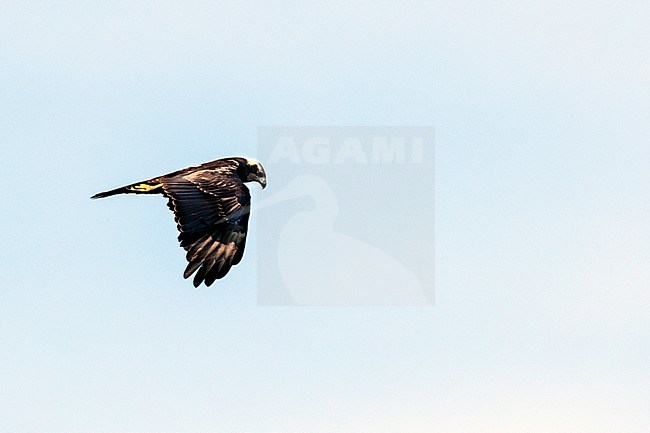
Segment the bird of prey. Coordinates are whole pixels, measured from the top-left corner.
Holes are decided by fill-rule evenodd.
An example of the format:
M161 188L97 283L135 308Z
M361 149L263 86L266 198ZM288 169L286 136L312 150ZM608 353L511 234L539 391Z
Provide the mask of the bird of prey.
M194 286L198 287L202 282L207 286L226 275L231 267L239 263L243 256L247 233L251 197L245 182L258 182L264 190L266 183L266 174L261 164L256 160L239 157L232 157L217 160L188 168L105 192L101 192L90 197L94 199L120 194L160 194L168 199L168 206L174 214L179 233L178 239L182 248L186 250L188 263L183 278L187 278L196 272L193 281Z

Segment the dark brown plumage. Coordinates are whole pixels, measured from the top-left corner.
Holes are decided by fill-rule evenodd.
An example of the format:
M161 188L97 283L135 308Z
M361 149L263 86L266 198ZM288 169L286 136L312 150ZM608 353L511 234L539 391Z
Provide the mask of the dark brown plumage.
M93 199L126 193L143 194L161 194L168 198L168 206L174 214L179 232L180 245L188 252L186 256L188 264L183 277L187 278L196 272L193 281L194 286L198 287L202 282L208 287L216 280L224 277L232 267L241 261L246 243L250 206L250 193L244 183L255 181L266 187L266 174L260 163L250 159L236 157L221 159L193 167L186 168L175 172L94 195Z

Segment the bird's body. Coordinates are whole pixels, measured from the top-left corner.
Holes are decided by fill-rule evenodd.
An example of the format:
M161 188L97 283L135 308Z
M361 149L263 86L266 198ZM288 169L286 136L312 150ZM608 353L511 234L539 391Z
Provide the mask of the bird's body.
M207 286L226 275L231 267L239 263L243 255L247 234L250 206L250 193L244 183L255 181L266 187L266 175L260 163L254 160L237 157L221 159L176 171L168 174L94 195L93 199L106 197L118 194L160 194L168 198L168 206L174 214L179 232L180 245L186 250L188 264L184 274L185 279L196 272L193 282L196 288L203 282Z

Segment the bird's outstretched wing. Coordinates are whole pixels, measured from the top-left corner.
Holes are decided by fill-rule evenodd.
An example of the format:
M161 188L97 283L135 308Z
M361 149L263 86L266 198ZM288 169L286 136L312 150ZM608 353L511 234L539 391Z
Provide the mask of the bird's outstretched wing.
M248 189L234 173L220 169L208 169L162 179L163 194L169 199L168 205L174 214L178 229L180 233L179 238L180 244L187 252L186 258L189 263L184 273L185 279L197 272L192 282L196 288L203 282L209 287L215 280L226 275L230 268L241 260L245 248L250 206L250 194Z

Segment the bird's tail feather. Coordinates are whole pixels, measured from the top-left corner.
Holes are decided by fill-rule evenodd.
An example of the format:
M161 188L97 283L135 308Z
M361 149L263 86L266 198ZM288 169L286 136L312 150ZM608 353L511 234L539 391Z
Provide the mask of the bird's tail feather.
M162 186L162 184L153 184L149 181L141 182L122 187L107 191L98 193L92 196L91 199L103 198L115 195L128 193L143 194L158 193L158 191Z

